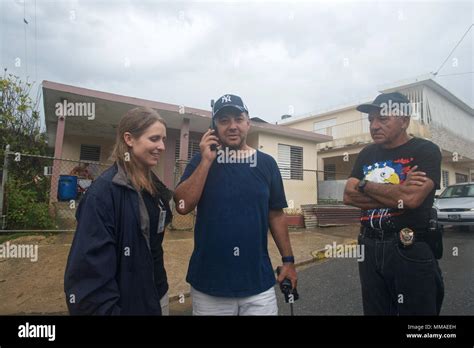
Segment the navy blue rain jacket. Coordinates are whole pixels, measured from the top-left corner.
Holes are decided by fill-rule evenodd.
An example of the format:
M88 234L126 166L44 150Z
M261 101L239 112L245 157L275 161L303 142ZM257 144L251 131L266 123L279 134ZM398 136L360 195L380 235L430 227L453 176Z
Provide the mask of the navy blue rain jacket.
M78 223L68 259L64 279L64 286L68 308L71 315L161 315L160 301L154 282L153 262L149 240L149 217L141 194L134 189L122 167L116 163L95 180L79 204L76 216ZM170 222L172 217L169 202L173 193L153 174L154 183L167 211L166 224Z

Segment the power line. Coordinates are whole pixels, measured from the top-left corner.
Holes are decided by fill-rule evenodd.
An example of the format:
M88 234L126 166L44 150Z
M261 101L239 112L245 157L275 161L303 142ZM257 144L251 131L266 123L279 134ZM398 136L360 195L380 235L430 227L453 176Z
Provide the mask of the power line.
M451 51L445 60L434 74L436 76L447 61L454 51L462 41L467 34L474 25L472 23L463 35L459 41Z
M39 81L38 80L37 75L37 15L36 0L34 0L34 22L35 20L34 35L35 42L34 49L34 55L35 73L35 82Z
M26 77L28 77L28 67L27 48L27 33L26 26L28 25L28 21L26 19L26 0L24 0L23 5L24 3L24 12L23 21L25 25L24 26L24 41L25 61Z
M6 49L4 49L4 40L5 36L4 31L4 29L0 35L0 65L2 68L6 67L5 53ZM0 21L2 25L4 24L5 16L5 11L4 9L5 3L4 1L0 1L0 13L1 13L0 17Z
M469 72L456 73L448 74L438 75L438 77L449 76L462 75L469 74L473 74L474 72L474 71L471 71Z

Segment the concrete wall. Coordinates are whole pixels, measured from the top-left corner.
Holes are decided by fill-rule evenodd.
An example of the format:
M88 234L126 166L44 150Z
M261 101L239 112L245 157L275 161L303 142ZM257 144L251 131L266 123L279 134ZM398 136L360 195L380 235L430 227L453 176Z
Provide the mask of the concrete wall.
M354 108L340 112L319 116L304 120L299 121L288 125L289 127L303 130L313 132L314 127L314 123L317 122L326 120L336 118L336 124L339 125L339 124L354 121L360 119L362 114L358 111Z
M347 180L331 180L329 181L322 181L318 182L318 194L320 200L328 199L340 201L343 201L343 196L344 190Z
M259 145L258 138L259 140L259 134L257 133L250 133L252 134L248 134L246 144L247 142L247 145L253 148L258 149Z
M463 166L462 164L453 162L449 159L443 158L441 170L447 170L449 174L448 176L449 180L449 185L455 184L456 182L456 176L455 178L456 173L467 175L469 181L470 173L469 168ZM442 190L444 188L441 181Z
M68 135L67 132L64 136L62 153L61 158L65 159L78 160L80 159L80 152L81 144L88 145L96 145L100 146L100 163L107 164L104 166L90 165L89 170L94 178L98 176L110 165L114 162L110 160L110 156L113 149L114 141L113 139L102 138L86 136L82 136ZM58 164L60 169L59 175L68 175L72 169L78 165L76 162L62 161ZM67 124L66 129L67 131Z
M312 142L264 133L259 133L258 138L258 146L260 150L274 157L277 162L278 158L278 144L283 144L303 147L303 169L312 170L303 172L303 180L293 180L285 179L283 180L286 196L288 202L293 201L294 205L294 208L298 208L303 204L313 204L317 202L317 180L315 171L317 167L317 159L316 144Z
M167 138L165 144L166 149L164 154L160 160L158 166L158 173L161 179L165 185L172 189L174 188L175 174L174 175L176 161L175 160L175 148L176 142L180 137L180 130L176 129L167 128Z
M101 146L100 161L102 163L111 165L113 162L110 158L113 148L115 139L111 139L85 136L74 136L66 134L64 138L62 158L66 159L79 160L80 158L80 150L81 144L92 145L97 145ZM174 187L174 183L175 149L175 144L177 137L179 140L179 130L173 129L167 129L167 139L165 143L165 147L166 149L155 169L155 171L163 182L170 188ZM70 170L77 164L73 162L63 162L61 166L61 174L69 174ZM102 170L106 168L101 167Z
M344 161L344 156L333 157L323 158L323 164L320 168L320 170L324 170L324 165L330 164L334 164L336 173L334 178L337 180L343 180L347 179L349 175L352 171L353 166L354 166L357 154L347 156L348 161ZM324 180L324 175L322 172L319 176L319 181Z
M435 123L430 123L427 127L429 130L429 138L435 143L442 149L448 151L452 153L457 152L459 156L465 156L471 159L474 159L474 142L472 136L470 140L466 139L458 134L456 134L450 130ZM472 121L474 124L474 119Z
M72 159L75 160L79 160L80 156L80 150L81 144L90 145L99 145L101 149L100 154L100 163L113 163L109 159L112 151L115 139L109 138L111 139L104 138L92 137L85 135L78 136L74 135L68 135L66 131L63 143L63 149L62 158Z
M452 152L457 152L474 160L474 142L472 141L474 132L474 115L459 107L455 104L451 102L429 87L423 88L423 97L425 102L429 108L431 118L430 129L432 136L432 140L442 148Z
M357 145L359 146L348 147L336 149L327 150L327 151L320 150L318 153L318 169L322 171L324 168L324 163L336 163L336 172L341 172L341 174L337 175L335 179L348 179L342 175L349 174L352 170L352 168L359 153L365 145ZM348 161L343 161L346 153ZM322 174L320 174L320 180L324 180Z

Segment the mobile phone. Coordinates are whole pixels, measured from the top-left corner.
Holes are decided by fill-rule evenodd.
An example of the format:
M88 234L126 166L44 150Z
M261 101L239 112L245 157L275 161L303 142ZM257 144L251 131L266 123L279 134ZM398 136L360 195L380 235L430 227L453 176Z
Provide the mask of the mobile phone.
M214 99L211 99L211 103L210 101L211 107L211 123L210 128L216 131L215 132L214 134L217 134L217 131L213 115L214 101ZM217 151L217 146L214 144L213 143L210 147L212 151Z

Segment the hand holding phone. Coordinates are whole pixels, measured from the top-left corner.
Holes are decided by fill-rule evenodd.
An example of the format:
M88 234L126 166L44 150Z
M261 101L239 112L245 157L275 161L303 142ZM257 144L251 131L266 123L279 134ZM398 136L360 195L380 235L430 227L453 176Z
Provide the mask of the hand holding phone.
M217 151L211 149L212 144L213 145L217 148L219 144L218 137L214 134L214 130L210 129L203 134L203 136L200 143L201 157L206 160L213 162L214 160L217 156Z
M211 120L211 125L210 130L214 131L211 134L215 135L217 138L217 130L216 128L214 119ZM215 144L211 144L210 147L211 151L217 151L217 145Z
M211 105L211 122L210 129L215 131L214 132L214 133L217 137L217 129L214 118L214 101L212 98L210 103ZM211 151L217 151L217 145L215 144L211 144L210 147Z

